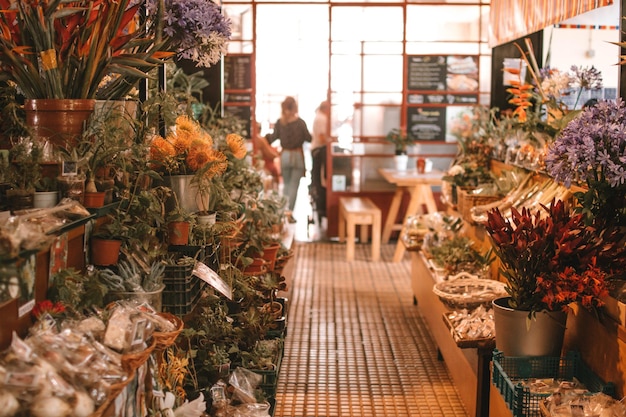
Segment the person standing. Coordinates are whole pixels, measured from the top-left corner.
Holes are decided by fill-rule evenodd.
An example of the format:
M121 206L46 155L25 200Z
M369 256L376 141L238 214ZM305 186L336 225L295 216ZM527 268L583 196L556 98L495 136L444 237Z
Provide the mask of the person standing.
M315 206L319 221L321 222L322 217L326 217L326 193L325 170L327 145L330 141L330 136L328 130L328 115L330 108L328 101L322 101L317 109L313 123L312 130L311 155L312 159L311 174L311 184L309 190L310 194Z
M278 139L282 149L280 155L281 169L281 173L283 180L283 193L288 199L289 209L292 213L295 206L300 180L305 174L305 164L303 150L303 146L304 142L310 142L312 138L310 133L304 120L299 117L298 112L298 106L296 100L292 97L286 97L281 104L281 116L275 124L273 132L270 137L270 143ZM289 221L294 221L293 216Z

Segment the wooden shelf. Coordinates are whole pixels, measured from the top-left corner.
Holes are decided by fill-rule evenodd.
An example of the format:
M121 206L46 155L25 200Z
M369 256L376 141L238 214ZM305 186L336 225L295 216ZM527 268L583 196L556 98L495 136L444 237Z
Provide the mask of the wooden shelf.
M511 413L497 391L490 382L490 363L493 347L491 343L477 343L463 348L459 347L451 334L448 326L442 318L446 314L451 312L432 291L436 278L422 252L411 251L411 278L414 300L427 323L431 333L438 347L438 351L445 362L452 378L456 385L468 415L475 417L502 417L511 416Z

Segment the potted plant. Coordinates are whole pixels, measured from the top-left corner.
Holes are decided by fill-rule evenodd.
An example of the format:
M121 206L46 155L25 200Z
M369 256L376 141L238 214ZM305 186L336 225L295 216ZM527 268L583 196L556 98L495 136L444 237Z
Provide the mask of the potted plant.
M41 163L43 152L42 146L29 138L22 138L9 149L8 170L8 181L11 187L6 192L9 203L13 210L19 210L33 207L33 201L36 185L41 178Z
M35 185L35 191L33 204L34 208L47 208L52 207L56 205L58 201L58 190L56 178L48 177L42 177Z
M408 146L414 143L415 141L413 137L407 134L405 130L401 130L396 127L387 133L386 140L390 142L395 146L395 152L396 170L407 170L408 159L407 150Z
M623 253L623 249L618 250L623 234L598 234L594 227L586 226L584 215L572 213L561 200L553 201L549 207L542 206L542 210L534 213L525 208L520 212L512 208L512 218L508 219L497 209L490 211L485 227L493 244L493 250L501 262L500 273L506 280L506 290L510 297L493 301L496 329L496 347L508 356L533 356L538 355L559 356L565 328L566 313L571 309L570 303L576 302L588 309L594 309L603 305L602 298L608 295L607 280L612 275L613 255Z
M215 149L212 137L194 120L185 115L176 117L176 125L165 137L157 136L152 139L150 145L150 161L153 168L165 175L166 182L177 197L179 206L191 213L198 212L200 208L208 205L208 191L210 187L206 184L214 177L224 172L227 168L226 157L221 151ZM170 209L174 206L175 202L171 202Z
M170 245L186 245L189 243L190 233L195 217L196 216L177 206L173 209L168 211L166 218L168 241Z

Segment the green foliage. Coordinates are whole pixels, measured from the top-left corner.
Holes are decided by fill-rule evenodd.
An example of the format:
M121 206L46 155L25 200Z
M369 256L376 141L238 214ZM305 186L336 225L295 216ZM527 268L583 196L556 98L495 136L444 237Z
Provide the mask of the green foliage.
M43 146L29 138L22 138L9 150L8 181L15 189L34 192L42 173L40 164L43 159Z
M61 302L67 307L79 312L88 310L95 306L100 308L104 306L104 299L108 292L108 287L101 278L98 271L94 271L84 274L74 268L67 268L59 271L51 277L52 284L48 292L48 298L54 302Z

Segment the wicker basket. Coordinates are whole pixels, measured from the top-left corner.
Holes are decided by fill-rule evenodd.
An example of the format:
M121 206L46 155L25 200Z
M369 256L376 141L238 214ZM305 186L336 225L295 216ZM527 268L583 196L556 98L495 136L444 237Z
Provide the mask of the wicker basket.
M127 353L122 355L122 367L125 371L129 372L133 372L146 362L156 347L156 340L152 338L152 343L145 349L137 352Z
M492 195L476 194L472 193L474 189L458 189L457 192L458 204L457 204L459 215L467 222L471 224L475 224L471 217L471 210L473 207L491 203L502 198L501 196Z
M111 384L109 391L105 400L89 417L100 417L107 414L108 409L116 399L117 397L135 377L135 371L129 372L129 374L125 380L116 384Z
M158 313L158 315L174 324L175 330L168 332L154 332L152 337L153 337L155 344L155 350L159 351L164 350L168 347L174 344L178 336L182 331L184 327L184 323L181 318L171 313L164 312L162 313Z
M482 305L490 303L493 299L507 295L503 283L495 280L479 278L476 276L465 272L461 272L448 280L440 282L434 285L433 291L445 305L452 309L465 308L472 309Z

